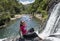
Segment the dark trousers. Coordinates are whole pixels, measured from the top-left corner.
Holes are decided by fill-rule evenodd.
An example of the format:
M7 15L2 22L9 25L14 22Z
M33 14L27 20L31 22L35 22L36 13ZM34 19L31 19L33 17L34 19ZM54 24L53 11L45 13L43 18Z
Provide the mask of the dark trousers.
M23 34L23 38L28 39L32 39L38 37L38 35L34 32L35 33L24 35Z

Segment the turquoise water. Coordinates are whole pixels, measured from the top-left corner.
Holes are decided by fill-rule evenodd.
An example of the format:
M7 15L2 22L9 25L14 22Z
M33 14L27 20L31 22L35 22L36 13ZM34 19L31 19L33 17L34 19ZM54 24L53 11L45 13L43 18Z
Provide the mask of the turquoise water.
M17 19L16 21L5 28L1 29L0 30L0 39L9 37L18 35L19 34L19 30L20 20L22 19ZM32 28L36 28L34 29L38 30L38 28L40 25L39 19L38 21L36 18L33 18L29 20L26 20L27 25L28 29ZM23 19L25 19L24 17Z

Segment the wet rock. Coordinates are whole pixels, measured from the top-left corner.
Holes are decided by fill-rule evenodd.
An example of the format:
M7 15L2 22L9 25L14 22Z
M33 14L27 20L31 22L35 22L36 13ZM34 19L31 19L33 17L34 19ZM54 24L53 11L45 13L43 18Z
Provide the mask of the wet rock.
M50 14L53 8L56 4L60 2L60 0L49 0L48 6L47 10L49 14Z

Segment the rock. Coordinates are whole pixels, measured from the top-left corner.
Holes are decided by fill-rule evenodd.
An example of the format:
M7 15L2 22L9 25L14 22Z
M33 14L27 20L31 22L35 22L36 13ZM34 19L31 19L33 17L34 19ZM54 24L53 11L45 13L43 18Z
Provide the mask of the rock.
M47 10L49 14L50 14L53 8L56 4L60 2L60 0L49 0L48 6Z

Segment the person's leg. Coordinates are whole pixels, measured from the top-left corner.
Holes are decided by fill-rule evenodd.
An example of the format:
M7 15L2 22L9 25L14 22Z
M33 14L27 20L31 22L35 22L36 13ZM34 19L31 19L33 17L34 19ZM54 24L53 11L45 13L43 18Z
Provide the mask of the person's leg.
M41 40L43 39L41 38L35 33L33 33L33 37L36 38L37 37Z
M31 34L23 35L24 38L34 38L39 36L35 33L33 33Z
M29 40L36 38L37 36L40 40L44 40L41 38L34 32L35 33L31 34L24 35L22 36L26 39L31 39Z
M38 37L38 36L35 32L31 35L34 37Z

